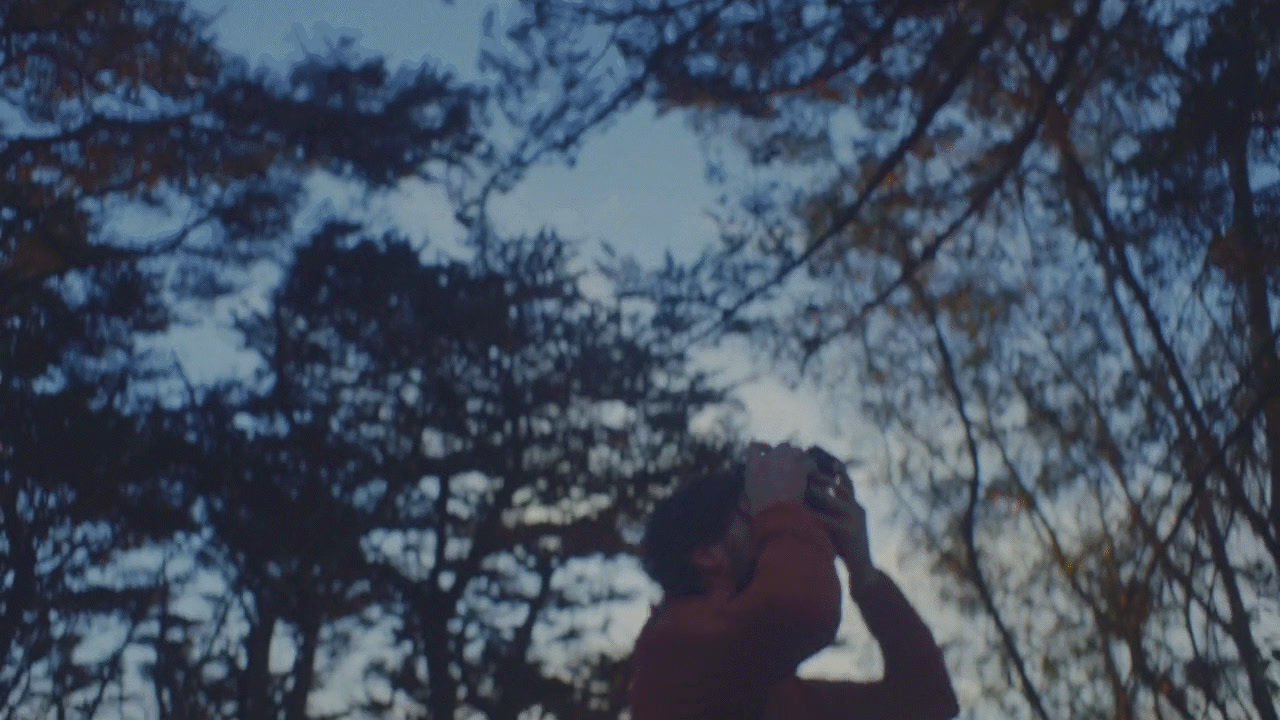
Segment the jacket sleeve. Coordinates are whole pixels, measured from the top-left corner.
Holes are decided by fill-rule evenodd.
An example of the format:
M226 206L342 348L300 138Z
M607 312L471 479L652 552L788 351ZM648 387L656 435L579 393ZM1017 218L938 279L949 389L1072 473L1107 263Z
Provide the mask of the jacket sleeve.
M840 619L840 586L834 563L835 552L826 528L810 509L797 501L775 502L763 509L753 518L752 529L756 561L754 573L750 584L730 602L728 610L729 631L734 640L732 652L739 660L747 681L766 687L793 674L802 661L833 641Z
M880 646L884 669L883 677L879 682L801 681L801 690L805 696L803 704L809 707L813 717L825 720L857 720L873 718L887 720L948 720L958 714L959 706L940 650L927 627L895 584L885 575L877 572L877 577L856 598L867 627Z

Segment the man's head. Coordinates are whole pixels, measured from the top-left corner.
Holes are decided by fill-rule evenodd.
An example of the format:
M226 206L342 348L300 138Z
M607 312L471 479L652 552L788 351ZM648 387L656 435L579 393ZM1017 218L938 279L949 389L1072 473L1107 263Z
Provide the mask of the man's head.
M671 495L657 504L648 521L642 547L644 566L649 575L660 584L668 597L703 593L714 583L727 582L740 591L750 579L754 564L750 532L750 517L744 506L744 475L739 471L716 473L698 477L686 482Z

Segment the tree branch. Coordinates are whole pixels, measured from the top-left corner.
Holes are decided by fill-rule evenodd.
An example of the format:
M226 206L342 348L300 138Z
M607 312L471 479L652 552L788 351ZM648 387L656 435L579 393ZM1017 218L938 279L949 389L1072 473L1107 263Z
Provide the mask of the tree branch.
M971 578L987 612L1001 637L1005 650L1019 677L1023 694L1040 720L1050 720L1039 693L1030 677L1016 641L1003 619L981 567L976 537L976 514L982 480L982 471L975 429L969 415L954 364L933 302L914 279L909 282L918 299L925 308L932 326L945 380L954 397L956 409L963 426L972 469L972 478L969 484L969 498L962 522L965 542L969 557Z

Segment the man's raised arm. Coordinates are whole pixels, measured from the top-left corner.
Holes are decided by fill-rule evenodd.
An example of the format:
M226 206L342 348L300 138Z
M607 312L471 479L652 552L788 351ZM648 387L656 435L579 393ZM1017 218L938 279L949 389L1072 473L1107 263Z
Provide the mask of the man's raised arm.
M802 681L790 689L805 696L789 700L808 707L812 717L833 720L948 720L958 714L959 706L940 650L928 628L896 585L871 563L864 510L853 497L852 485L846 476L808 496L808 500L827 522L836 551L849 571L850 593L881 650L884 669L883 678L877 682Z
M948 720L958 714L959 708L941 652L927 627L897 587L886 575L876 572L854 595L867 627L879 644L883 659L884 672L881 680L873 682L831 681L810 680L801 682L796 690L806 696L799 703L809 707L812 717L833 720L881 719L886 720Z

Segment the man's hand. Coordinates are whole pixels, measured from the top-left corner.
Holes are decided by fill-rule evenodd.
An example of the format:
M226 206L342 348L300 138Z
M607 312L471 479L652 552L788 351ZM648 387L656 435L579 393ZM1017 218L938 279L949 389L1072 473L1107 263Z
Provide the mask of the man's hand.
M851 588L855 593L876 577L877 572L871 560L865 510L855 499L852 482L846 473L841 473L833 477L818 475L812 477L806 499L810 506L815 509L828 528L837 553L844 562L849 572Z
M804 499L809 476L816 470L816 465L802 450L786 443L773 447L760 443L751 443L747 451L744 492L753 515L772 502L787 500L800 501Z

